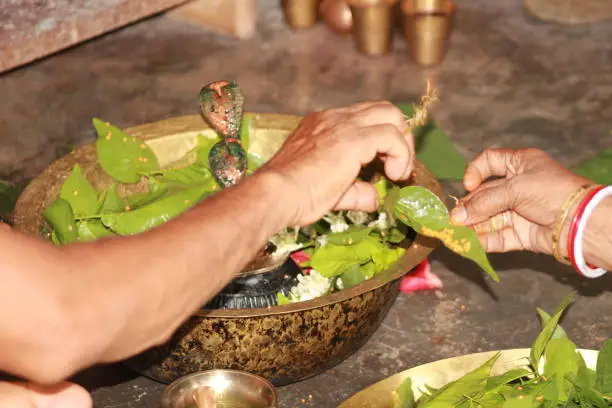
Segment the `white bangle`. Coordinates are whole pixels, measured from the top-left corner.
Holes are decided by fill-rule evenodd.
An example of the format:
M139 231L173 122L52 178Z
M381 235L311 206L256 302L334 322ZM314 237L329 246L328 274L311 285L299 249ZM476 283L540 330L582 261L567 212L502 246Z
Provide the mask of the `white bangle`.
M574 251L573 256L575 264L579 271L584 277L591 278L597 278L607 273L607 270L602 268L592 268L588 266L584 258L583 247L584 249L583 243L586 226L594 211L601 202L604 199L612 195L612 186L607 186L596 193L588 203L585 208L581 219L578 225L574 243Z

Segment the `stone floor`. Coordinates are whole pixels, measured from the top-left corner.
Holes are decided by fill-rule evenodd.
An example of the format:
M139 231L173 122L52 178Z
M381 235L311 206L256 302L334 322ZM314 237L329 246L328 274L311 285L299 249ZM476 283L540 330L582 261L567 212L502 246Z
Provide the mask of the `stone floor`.
M544 149L569 166L612 144L612 22L568 28L534 22L525 16L519 1L457 0L458 16L448 56L442 67L426 71L409 62L405 46L398 36L392 53L376 60L356 54L350 39L335 36L322 27L292 33L283 24L275 2L262 2L266 12L257 38L239 43L159 16L0 77L0 177L16 181L31 177L75 145L94 140L91 117L99 117L123 127L197 112L197 93L202 83L221 78L235 78L245 90L249 111L301 113L379 97L396 102L412 101L421 93L426 75L434 78L443 99L435 109L436 119L469 158L488 146L536 146ZM612 276L595 281L579 280L571 271L544 257L527 254L492 257L493 264L501 271L502 283L490 288L484 284L479 271L471 264L440 249L434 257L433 270L443 278L445 286L441 293L401 295L381 328L362 350L337 367L317 377L279 390L281 407L333 407L358 390L399 371L429 361L470 352L528 346L539 329L534 309L538 305L550 311L569 291L576 290L581 295L564 320L566 328L582 348L600 347L604 338L612 336ZM120 366L93 369L79 379L92 388L97 408L156 408L162 385L134 375ZM310 394L313 398L305 403L300 402Z

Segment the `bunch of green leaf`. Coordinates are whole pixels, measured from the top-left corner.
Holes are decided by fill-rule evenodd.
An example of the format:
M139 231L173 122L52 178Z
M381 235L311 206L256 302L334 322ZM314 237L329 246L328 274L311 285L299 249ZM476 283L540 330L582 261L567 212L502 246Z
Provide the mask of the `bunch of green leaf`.
M160 225L188 210L201 200L220 189L209 168L208 156L211 146L220 139L201 136L198 145L179 162L166 168L160 168L157 158L151 148L141 139L130 135L110 124L94 119L93 123L97 133L96 149L98 164L115 182L108 188L98 193L83 172L80 166L76 165L61 187L58 199L45 209L44 215L51 229L50 237L53 242L59 245L80 241L91 241L114 235L135 235ZM119 194L118 184L138 184L145 180L148 187L145 192L123 196ZM247 147L250 117L246 116L242 136ZM259 161L249 156L250 172L254 170Z
M606 408L612 407L612 340L606 340L598 355L596 370L589 369L573 341L569 340L565 332L559 325L559 321L571 298L571 294L562 303L552 317L542 310L538 309L543 328L531 348L529 359L524 365L495 376L490 375L492 366L499 357L499 353L477 369L454 381L438 389L427 387L420 398L415 398L411 379L407 378L393 394L394 408L466 408L475 407L498 408Z
M372 213L364 213L338 212L327 214L322 221L302 231L302 235L310 238L303 245L312 258L301 266L310 268L333 281L332 288L339 289L349 288L366 280L387 269L404 254L405 250L400 245L406 238L411 229L423 235L440 239L444 245L458 254L474 261L496 281L500 279L490 263L473 228L451 225L448 210L442 201L432 192L424 187L412 186L401 188L383 177L379 177L373 183L378 195L379 203L379 211ZM288 303L296 299L287 299L279 294L279 303ZM342 232L328 233L341 226Z

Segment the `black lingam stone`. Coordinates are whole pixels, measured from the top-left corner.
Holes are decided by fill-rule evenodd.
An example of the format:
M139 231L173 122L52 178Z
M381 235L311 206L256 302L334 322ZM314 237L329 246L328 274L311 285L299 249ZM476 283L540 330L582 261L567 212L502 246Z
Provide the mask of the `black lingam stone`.
M291 258L287 258L287 260L280 266L270 271L256 274L246 274L236 278L205 306L205 309L238 309L261 308L269 307L277 305L277 293L280 292L287 296L290 292L291 288L297 284L297 276L301 273L301 269Z

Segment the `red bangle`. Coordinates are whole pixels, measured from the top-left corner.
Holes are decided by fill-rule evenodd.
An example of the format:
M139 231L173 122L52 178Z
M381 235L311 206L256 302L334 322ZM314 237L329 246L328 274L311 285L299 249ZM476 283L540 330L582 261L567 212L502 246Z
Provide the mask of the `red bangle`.
M575 261L574 253L575 241L577 230L584 213L585 209L588 204L597 193L605 187L601 186L591 191L581 202L577 208L572 221L568 235L567 245L567 249L568 255L576 271L581 275L583 275Z

